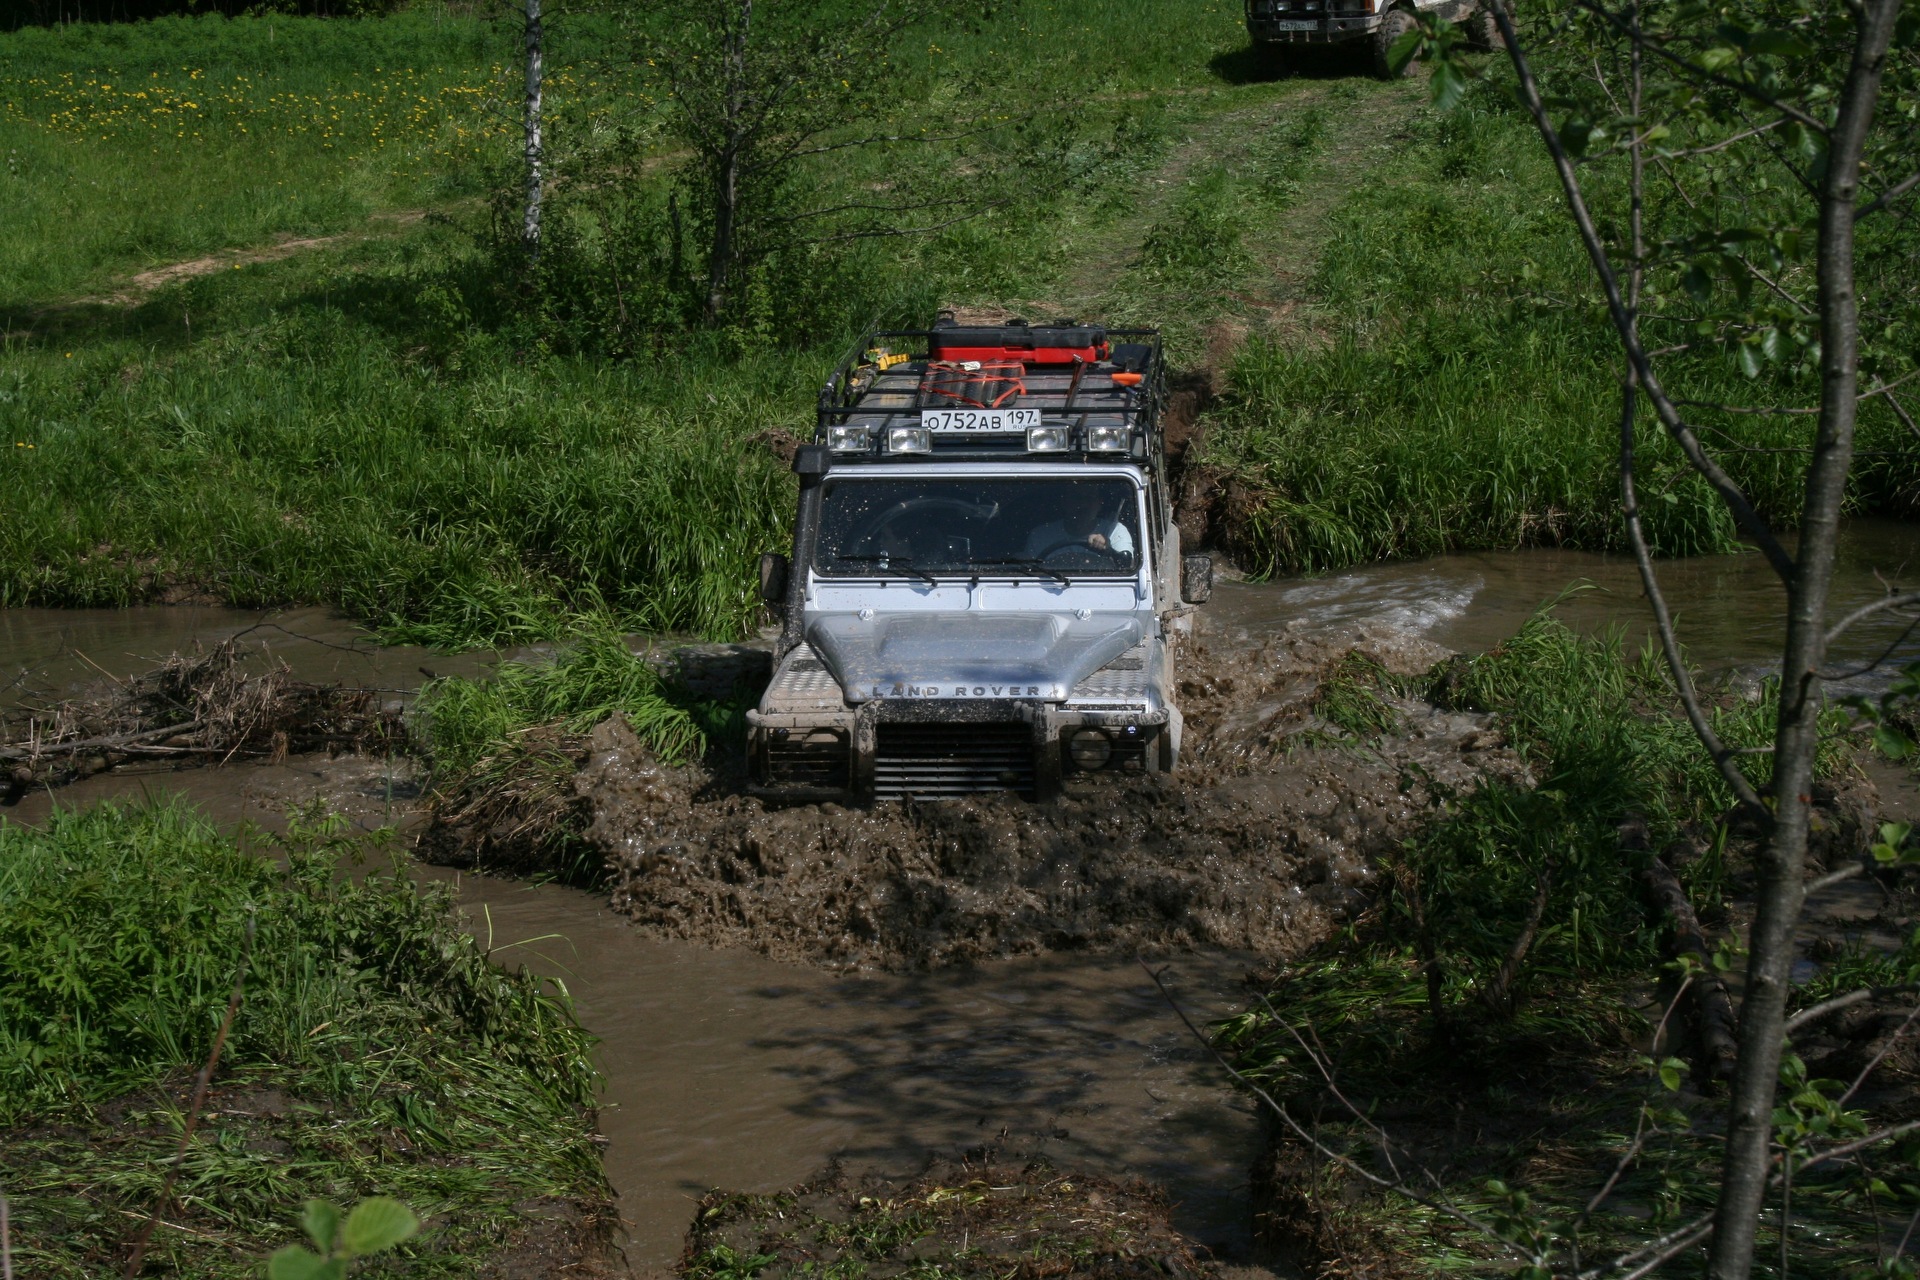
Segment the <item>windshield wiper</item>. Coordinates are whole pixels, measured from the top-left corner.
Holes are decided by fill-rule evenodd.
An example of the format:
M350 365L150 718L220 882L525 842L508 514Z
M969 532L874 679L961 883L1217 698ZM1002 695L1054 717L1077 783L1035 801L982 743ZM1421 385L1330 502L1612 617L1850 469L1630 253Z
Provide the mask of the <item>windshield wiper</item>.
M977 565L1000 566L1024 568L1050 577L1065 586L1072 586L1071 582L1067 574L1045 564L1037 558L1005 558L999 559L973 561Z
M928 571L914 567L910 561L895 556L881 555L834 556L837 561L852 563L874 563L884 572L897 569L906 574L920 578L931 585L938 586L938 579Z

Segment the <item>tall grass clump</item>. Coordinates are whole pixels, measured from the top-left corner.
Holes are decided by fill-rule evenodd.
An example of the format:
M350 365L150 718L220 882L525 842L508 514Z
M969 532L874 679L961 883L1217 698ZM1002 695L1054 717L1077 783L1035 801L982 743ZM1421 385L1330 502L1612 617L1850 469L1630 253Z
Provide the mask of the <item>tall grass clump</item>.
M634 653L618 631L604 619L582 619L569 642L551 661L541 663L505 662L485 679L442 678L422 690L419 707L424 741L435 767L459 775L510 749L516 737L534 726L556 726L563 734L582 735L613 713L622 714L640 737L661 757L675 763L700 756L708 745L708 732L717 714L712 703L692 697L669 682L644 656Z
M1590 1042L1632 1022L1600 992L1658 965L1660 937L1650 928L1637 878L1654 851L1683 843L1697 855L1681 870L1702 907L1715 908L1726 877L1726 837L1720 823L1734 799L1677 711L1664 666L1652 651L1629 657L1618 630L1583 636L1561 622L1549 606L1491 652L1442 669L1433 696L1458 708L1492 713L1511 747L1529 764L1530 783L1485 782L1452 797L1430 823L1385 861L1392 885L1375 925L1281 975L1275 1007L1298 1009L1321 1033L1371 1045L1386 1061L1403 1052L1416 1062L1432 1045L1489 1053L1532 1052L1542 1044ZM1724 741L1738 748L1767 742L1772 689L1753 699L1724 695L1710 712ZM1234 1024L1232 1035L1268 1045L1254 1055L1277 1072L1284 1031L1255 1013ZM1835 742L1822 764L1828 776L1843 765L1844 748ZM1623 823L1645 834L1628 839Z
M744 710L755 690L720 699L697 695L667 679L647 656L633 652L609 618L591 616L574 621L571 639L548 662L503 664L484 680L441 679L423 689L418 710L421 738L434 775L429 821L418 846L430 858L510 873L552 877L584 886L599 881L602 855L582 839L592 811L573 783L591 750L590 733L616 714L655 757L668 765L689 764L709 755L710 748L732 748L744 739Z
M252 1276L266 1251L298 1238L297 1208L308 1196L342 1202L377 1193L396 1196L438 1223L408 1247L413 1275L465 1275L516 1233L525 1200L554 1197L597 1213L606 1196L590 1122L596 1076L564 995L530 976L500 971L455 920L447 891L415 885L400 868L342 876L372 849L328 822L297 820L270 857L244 849L183 808L106 806L56 813L38 830L0 821L0 1162L7 1170L15 1261L37 1276L94 1276L152 1209L178 1138L192 1077L206 1058L237 975L246 990L170 1208L148 1256L166 1275Z

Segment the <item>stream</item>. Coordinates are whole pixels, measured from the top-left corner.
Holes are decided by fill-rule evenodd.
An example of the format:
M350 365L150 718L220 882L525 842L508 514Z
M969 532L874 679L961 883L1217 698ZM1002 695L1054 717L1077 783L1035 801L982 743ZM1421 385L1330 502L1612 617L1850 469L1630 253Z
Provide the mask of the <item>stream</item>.
M502 963L521 963L562 980L599 1044L608 1171L626 1227L625 1254L637 1275L665 1273L678 1254L694 1200L711 1187L767 1192L808 1178L836 1157L851 1171L914 1172L930 1157L987 1145L1109 1175L1140 1174L1167 1189L1179 1228L1232 1256L1247 1245L1246 1171L1260 1144L1253 1112L1193 1042L1137 962L1130 958L1055 954L918 974L837 973L643 937L592 893L419 868L423 877L453 880L470 926ZM1582 553L1541 550L1447 556L1264 584L1220 582L1205 612L1205 626L1256 636L1287 625L1329 629L1372 618L1467 652L1488 648L1573 584L1592 584L1563 602L1561 616L1583 630L1620 624L1636 648L1646 632L1639 582L1631 561ZM319 609L276 612L161 606L111 610L0 609L0 706L142 671L166 655L244 632L307 679L371 686L405 699L427 675L478 674L501 656L373 646L355 625ZM275 824L290 806L320 798L368 830L417 817L417 784L379 759L307 757L222 768L123 768L23 800L0 816L31 823L62 807L143 794L181 794L221 824ZM1748 554L1665 564L1661 575L1690 653L1702 667L1757 672L1779 645L1782 599L1762 559ZM1848 528L1834 595L1835 614L1880 594L1878 574L1911 578L1920 561L1920 526L1864 520ZM1200 951L1154 958L1195 1022L1241 1008L1252 955ZM1891 647L1899 661L1920 660L1920 639L1883 620L1848 635L1834 661L1855 664Z

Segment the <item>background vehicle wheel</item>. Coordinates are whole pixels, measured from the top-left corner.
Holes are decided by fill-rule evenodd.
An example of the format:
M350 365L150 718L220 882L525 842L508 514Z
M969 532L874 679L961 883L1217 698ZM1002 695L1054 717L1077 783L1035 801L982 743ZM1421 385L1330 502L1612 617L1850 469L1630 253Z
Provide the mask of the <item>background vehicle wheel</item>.
M1413 64L1412 60L1396 74L1389 65L1388 55L1393 45L1416 25L1413 16L1404 10L1393 10L1386 14L1373 35L1371 62L1374 75L1383 79L1390 79L1412 74Z
M1498 27L1490 10L1483 7L1476 10L1464 23L1468 46L1477 51L1495 51L1503 48Z

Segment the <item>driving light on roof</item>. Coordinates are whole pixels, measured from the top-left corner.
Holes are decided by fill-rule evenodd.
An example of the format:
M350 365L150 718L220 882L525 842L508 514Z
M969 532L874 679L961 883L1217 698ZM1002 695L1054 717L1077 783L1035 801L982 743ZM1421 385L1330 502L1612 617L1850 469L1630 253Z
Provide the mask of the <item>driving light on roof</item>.
M1070 428L1064 425L1031 427L1026 431L1027 452L1063 452L1069 449L1070 441Z
M1089 426L1087 433L1087 450L1095 452L1124 452L1128 449L1130 432L1125 426Z
M870 426L857 424L839 424L828 427L828 446L833 452L840 453L867 452L872 446L872 430Z
M925 454L932 452L931 432L928 428L917 426L893 426L888 429L886 447L888 454Z

